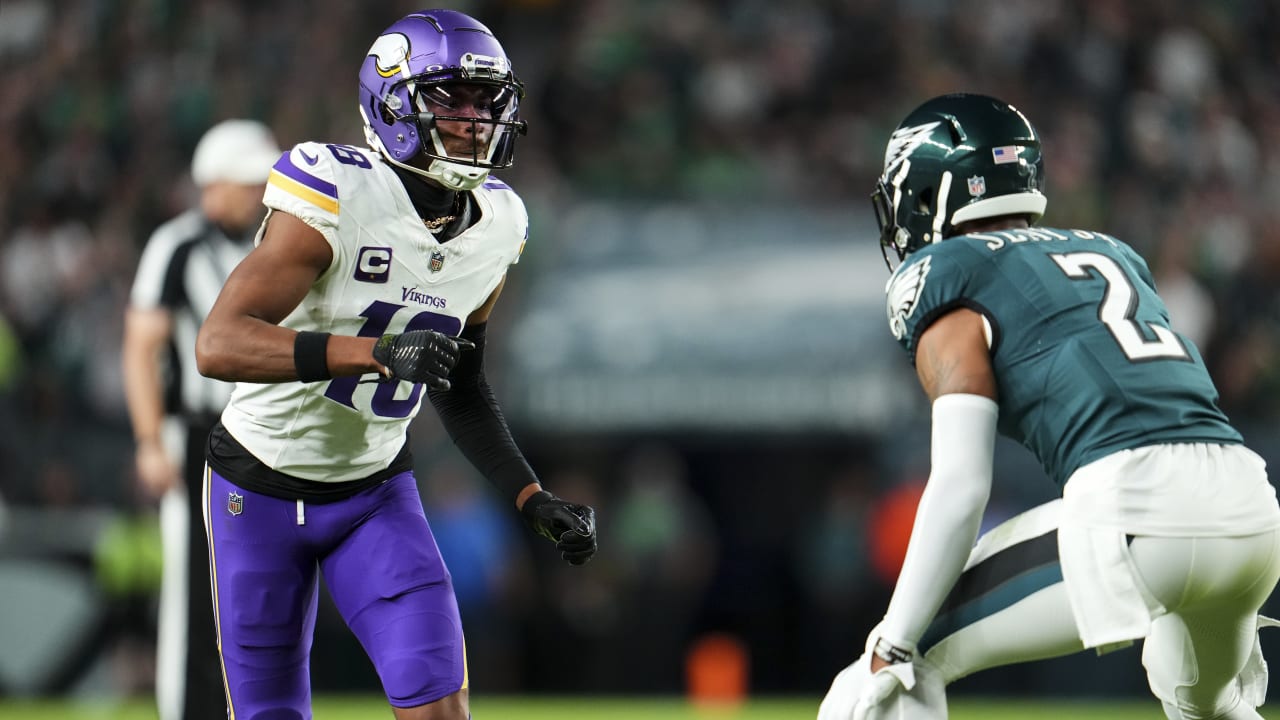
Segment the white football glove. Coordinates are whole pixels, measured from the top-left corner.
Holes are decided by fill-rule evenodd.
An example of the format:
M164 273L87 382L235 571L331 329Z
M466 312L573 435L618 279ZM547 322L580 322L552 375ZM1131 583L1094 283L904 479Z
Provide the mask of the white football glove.
M879 637L879 625L868 636L867 648L861 657L838 673L819 708L817 720L947 720L945 685L942 675L930 662L917 655L912 662L897 663L883 668L875 674L869 673L875 639Z
M906 701L906 696L916 685L916 681L913 663L898 663L882 668L870 676L870 681L863 689L853 710L852 720L877 720L900 717L903 713L893 710Z
M900 716L893 710L905 701L894 696L908 693L916 684L914 663L901 663L888 666L873 674L869 672L871 654L865 653L858 660L838 673L819 708L818 720L886 720Z
M855 708L864 686L868 685L870 680L869 665L869 656L865 654L856 661L839 672L834 679L818 710L817 720L851 720Z

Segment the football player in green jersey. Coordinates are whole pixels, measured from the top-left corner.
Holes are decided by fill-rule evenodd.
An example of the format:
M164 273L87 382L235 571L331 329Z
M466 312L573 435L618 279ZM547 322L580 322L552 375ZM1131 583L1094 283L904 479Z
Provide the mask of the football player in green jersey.
M887 290L888 325L912 361L932 407L931 472L916 517L907 555L885 618L870 634L864 656L837 675L819 711L820 720L887 717L945 717L945 684L979 670L1092 649L1100 653L1144 639L1143 660L1151 687L1169 719L1258 718L1267 676L1256 639L1260 608L1280 579L1280 509L1261 458L1249 450L1217 406L1217 393L1194 344L1174 331L1145 261L1124 242L1100 232L1036 227L1046 207L1040 137L1016 108L988 96L957 94L933 98L908 115L889 140L884 170L873 196L886 259L897 264ZM1025 513L976 538L992 483L994 439L999 431L1033 451L1051 480L1062 486L1062 498Z

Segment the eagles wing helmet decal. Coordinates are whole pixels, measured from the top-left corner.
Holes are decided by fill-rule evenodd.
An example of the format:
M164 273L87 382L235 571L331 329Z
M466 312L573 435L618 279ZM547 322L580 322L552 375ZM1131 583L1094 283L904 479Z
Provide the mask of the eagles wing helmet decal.
M923 125L901 128L897 130L892 134L886 150L883 175L888 176L891 170L914 152L916 148L928 140L934 129L940 125L941 121L934 121Z
M919 303L931 265L931 256L926 256L921 261L901 266L898 272L891 276L886 288L888 323L895 339L902 340L906 333L906 322L914 313Z

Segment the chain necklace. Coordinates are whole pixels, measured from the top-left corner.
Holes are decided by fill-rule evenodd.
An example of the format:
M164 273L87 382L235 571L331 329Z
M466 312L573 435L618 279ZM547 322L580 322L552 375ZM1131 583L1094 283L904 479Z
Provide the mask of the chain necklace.
M422 222L427 229L434 233L438 232L450 223L457 219L460 213L462 194L461 192L456 192L454 198L450 214L434 218L422 218Z

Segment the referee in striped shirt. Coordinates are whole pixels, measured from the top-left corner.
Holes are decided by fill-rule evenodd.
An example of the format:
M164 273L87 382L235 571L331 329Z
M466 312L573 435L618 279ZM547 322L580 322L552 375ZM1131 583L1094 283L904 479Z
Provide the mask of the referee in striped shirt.
M262 199L269 170L282 153L267 127L251 120L229 120L212 127L197 144L192 160L191 175L200 193L199 204L157 228L143 249L125 316L123 363L126 398L136 442L136 473L143 490L159 500L164 562L158 625L156 695L160 720L226 720L227 712L213 622L207 543L203 536L201 490L206 438L228 399L233 385L205 378L196 369L194 350L197 332L230 272L250 250L255 232L265 213Z

